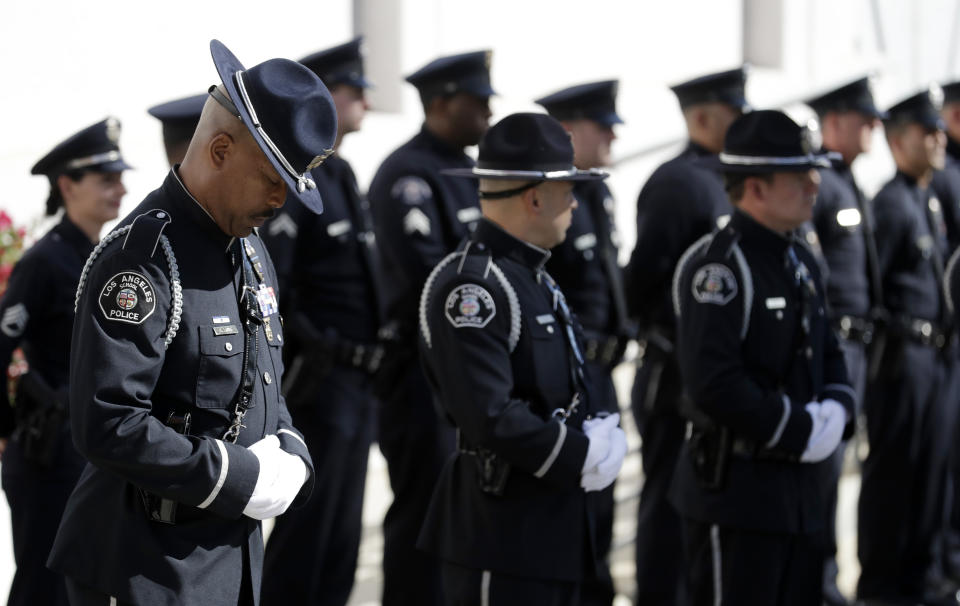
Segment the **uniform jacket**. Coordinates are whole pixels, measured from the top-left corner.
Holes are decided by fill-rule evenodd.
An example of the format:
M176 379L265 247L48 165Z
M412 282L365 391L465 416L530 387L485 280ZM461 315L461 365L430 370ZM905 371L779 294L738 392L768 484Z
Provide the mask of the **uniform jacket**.
M641 190L637 203L637 241L626 270L627 280L627 300L631 315L640 319L641 329L657 326L672 332L674 322L670 291L671 280L677 263L684 251L700 237L712 231L730 216L731 207L724 190L721 175L697 164L697 159L710 155L708 150L691 141L683 153L657 168Z
M872 232L873 217L854 180L850 167L837 160L833 168L820 171L821 181L812 221L815 232L815 237L808 237L808 243L816 247L815 252L821 252L827 268L825 279L831 317L846 315L864 318L869 317L872 305L880 303L872 301L866 234Z
M375 343L379 323L378 294L379 262L369 205L359 192L355 176L349 164L338 155L332 155L311 172L323 199L325 211L320 215L314 214L293 198L260 230L275 265L283 298L282 312L288 322L298 315L297 322L308 322L316 331L332 330L338 335L355 342Z
M95 250L81 280L71 354L71 421L75 445L90 460L67 506L49 562L51 568L125 602L148 604L237 604L244 566L250 570L254 601L258 600L262 550L261 523L242 515L260 472L257 459L246 447L269 434L277 434L282 448L303 458L312 479L310 457L300 435L294 429L279 390L282 367L283 328L270 289L277 283L272 264L256 234L245 239L253 248L250 262L264 276L259 291L266 324L258 330L253 401L236 444L221 439L230 424L240 382L245 338L237 299L242 277L239 242L223 233L171 172L161 187L149 195ZM178 502L177 524L171 525L147 519L138 488ZM190 435L182 435L164 424L171 412L192 414ZM296 501L304 501L312 485L308 479ZM177 318L175 301L182 298L182 311Z
M718 234L706 236L686 252L677 269L674 291L678 313L678 357L687 395L713 422L729 429L736 438L762 445L773 443L773 451L796 458L804 451L813 423L804 408L809 401L833 398L848 410L848 422L853 418L854 393L848 382L843 356L827 320L822 282L813 254L796 240L769 230L737 210L728 225ZM817 531L824 525L825 506L818 483L823 475L814 464L731 456L725 484L715 491L700 486L693 474L690 451L685 445L675 473L670 499L682 514L699 521L761 531L796 533ZM799 287L787 258L790 247L807 270L808 277ZM810 323L808 338L801 330L802 289L806 289Z
M526 577L567 580L580 579L585 567L592 565L587 541L592 524L588 497L578 484L589 441L580 430L583 419L592 412L588 398L564 424L552 416L553 410L567 408L577 388L571 376L571 359L564 326L554 307L543 266L550 253L514 238L484 219L470 240L435 269L424 288L420 320L420 348L424 369L436 397L460 431L461 451L454 454L442 470L417 546L458 565ZM500 496L480 491L477 458L462 449L487 449L512 467Z
M474 161L460 149L452 147L435 136L424 127L418 134L387 157L376 173L368 192L383 262L386 314L387 321L397 321L412 347L415 342L416 306L424 280L435 265L453 250L479 218L480 214L476 181L440 175L441 169L473 167Z
M941 286L937 273L937 265L945 262L947 250L947 233L939 202L932 201L929 190L920 187L915 180L899 172L876 195L873 204L876 221L876 239L883 284L884 304L892 318L906 317L938 322L945 311L941 305Z
M13 352L18 346L22 347L31 372L38 373L52 390L65 390L68 382L70 342L74 316L74 302L77 284L86 258L93 249L93 245L87 236L64 215L61 221L31 247L16 264L10 277L7 288L0 302L0 367L5 368L9 365ZM0 436L7 437L14 428L14 420L8 397L7 372L0 374Z
M551 256L546 267L562 289L570 305L586 331L603 335L621 335L626 329L626 310L624 298L622 269L616 264L620 238L614 224L614 201L606 184L599 180L578 182L573 188L578 204L572 215L572 222L562 243L551 250Z
M960 246L960 142L948 137L944 170L935 172L931 185L931 189L938 199L942 208L951 251Z

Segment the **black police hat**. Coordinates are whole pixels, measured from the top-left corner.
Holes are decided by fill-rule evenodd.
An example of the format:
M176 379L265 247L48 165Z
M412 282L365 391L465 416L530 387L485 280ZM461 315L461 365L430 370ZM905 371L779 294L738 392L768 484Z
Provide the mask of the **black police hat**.
M307 67L317 74L328 88L342 83L360 88L368 88L373 85L364 77L364 69L362 45L362 36L346 43L314 53L300 59L299 62Z
M939 85L934 83L924 90L907 98L887 109L888 116L884 121L885 126L908 123L916 123L926 128L944 130L945 125L940 115L943 103L943 92Z
M121 128L120 122L116 118L110 117L76 133L55 147L32 167L31 175L45 175L52 178L64 173L74 171L117 172L132 168L123 160L118 144Z
M612 126L624 122L616 112L615 104L618 88L618 80L599 81L569 87L534 101L545 108L550 115L559 120L590 119L604 126Z
M943 103L945 104L960 101L960 81L947 83L942 85L943 97Z
M730 126L725 137L723 151L717 156L706 156L697 163L724 173L762 174L780 172L804 171L813 168L831 167L831 154L820 153L821 144L819 132L811 127L802 127L781 111L773 110L756 110L739 117Z
M477 167L460 169L446 169L440 172L451 176L481 178L500 180L548 181L572 181L595 180L606 178L609 174L597 169L579 170L573 166L574 153L570 135L557 120L545 114L531 113L516 113L506 117L487 130L479 144Z
M745 88L747 73L747 66L743 66L734 69L702 76L670 87L677 97L682 109L697 104L715 102L724 103L742 111L749 111L750 107L745 98Z
M843 112L850 111L855 111L870 117L883 119L887 117L886 113L878 108L874 101L869 77L863 77L856 80L807 100L805 103L813 109L820 117L831 111Z
M159 120L162 124L164 140L168 145L188 141L192 138L200 119L203 108L208 98L208 94L200 94L174 100L151 107L147 110L150 115Z
M406 80L417 88L422 98L427 99L437 96L444 96L463 93L485 98L496 94L491 86L489 73L492 51L484 50L443 57L434 60L407 77Z
M212 58L230 99L224 99L215 86L209 92L223 105L232 104L230 110L242 120L263 152L287 184L289 191L315 213L322 213L322 199L308 172L332 153L337 131L337 121L335 105L329 91L318 77L302 64L285 59L270 59L247 70L224 44L213 39L210 44Z

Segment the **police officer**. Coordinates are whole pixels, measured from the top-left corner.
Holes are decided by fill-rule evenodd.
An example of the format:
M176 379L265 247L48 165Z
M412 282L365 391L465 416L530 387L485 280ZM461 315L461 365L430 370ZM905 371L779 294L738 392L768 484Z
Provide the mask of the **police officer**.
M116 119L109 118L84 129L62 142L34 165L31 173L48 177L51 186L45 213L52 216L63 209L60 221L22 256L15 266L0 304L0 366L6 370L17 347L22 347L30 370L18 382L14 409L8 397L7 372L0 373L0 453L3 457L2 482L11 511L12 535L16 567L7 603L12 606L31 604L67 605L66 589L62 579L44 566L64 507L85 463L72 445L67 414L70 338L74 317L74 298L84 262L99 238L103 224L117 217L124 190L122 172L131 167L123 160L118 145L120 126Z
M687 247L729 218L731 211L719 174L697 164L697 159L718 154L722 150L724 136L731 122L747 108L744 92L747 71L740 68L699 77L672 87L681 107L689 136L688 146L680 155L659 167L642 187L637 203L637 241L627 268L627 297L630 314L639 321L645 351L633 385L632 408L641 436L642 463L645 478L638 511L636 558L638 603L673 606L680 600L682 561L680 520L667 499L669 484L684 436L684 423L678 414L681 385L675 354L675 332L670 290L671 278L679 258Z
M307 171L332 151L336 127L334 103L320 80L302 64L276 58L247 69L216 39L210 46L223 85L214 86L183 163L93 250L81 276L71 355L71 421L76 448L90 461L69 500L48 564L66 576L72 604L256 604L259 600L262 557L261 520L277 516L293 503L305 501L313 485L310 457L302 436L295 430L280 392L284 330L279 318L275 271L255 229L283 204L289 187L307 207L321 211L321 197Z
M169 166L181 163L188 147L199 120L208 95L204 93L174 100L151 107L146 111L162 123L162 135Z
M818 115L824 151L833 153L831 167L820 171L821 181L813 214L806 237L814 252L819 252L826 267L826 288L830 320L839 337L850 381L855 390L858 408L863 400L867 377L867 347L873 340L875 318L882 303L879 267L871 212L851 170L852 163L859 155L870 152L873 129L884 115L875 105L868 78L864 77L812 98L806 102ZM839 448L829 462L823 465L827 495L827 555L824 574L824 601L831 606L841 606L847 602L836 586L837 565L835 521L838 483L843 464L844 448Z
M591 382L595 406L611 413L620 412L611 372L622 358L629 334L621 268L617 263L619 239L614 222L615 204L611 193L603 180L585 180L574 183L574 194L579 204L563 242L553 249L546 267L568 298L571 309L582 323L585 335L585 369ZM611 144L615 137L613 127L623 122L616 112L617 80L610 80L569 87L536 100L571 133L574 150L574 165L581 170L599 169L609 165ZM598 553L605 558L611 546L613 518L613 489L611 485L598 499L605 508L598 522ZM600 586L585 585L582 597L584 603L611 604L614 593L613 582L605 566Z
M336 106L338 120L334 154L310 172L324 201L324 213L318 216L294 199L264 226L264 239L275 264L283 300L281 308L288 334L285 353L290 362L282 387L296 425L302 431L314 461L315 482L325 488L314 492L304 506L278 517L265 551L263 604L345 605L352 588L362 528L362 512L368 453L373 438L375 402L372 392L372 376L384 352L377 342L379 323L378 261L369 206L360 194L351 165L336 152L345 135L359 130L367 107L360 38L300 59L327 85Z
M602 568L602 554L595 552L595 493L612 485L626 451L625 435L617 426L619 414L610 414L593 400L584 377L581 328L554 279L544 269L552 248L563 241L578 200L573 196L573 182L605 178L605 172L577 170L569 136L555 119L542 114L512 114L491 128L481 141L477 168L450 170L448 174L478 178L483 219L469 239L437 265L424 286L420 311L420 348L428 380L443 409L457 426L458 450L443 468L418 545L441 558L445 604L471 606L507 604L571 605L580 603L580 585Z
M890 108L883 126L898 172L875 196L876 239L887 320L885 345L877 376L868 386L865 407L870 452L863 464L858 527L858 551L862 569L857 594L863 600L909 600L940 604L945 597L924 588L926 576L933 563L934 544L942 524L948 456L955 405L947 390L951 351L949 344L950 317L943 300L943 275L947 246L946 229L939 204L930 194L929 186L934 169L943 167L945 140L940 117L941 93L938 87L915 94ZM950 595L944 603L957 603Z
M854 393L848 382L842 355L826 315L825 293L816 260L792 232L811 217L819 180L816 168L830 165L806 131L780 111L762 110L745 115L732 124L717 162L725 174L725 185L736 210L726 228L702 238L685 252L675 275L678 357L692 422L671 487L671 499L683 517L690 604L821 605L823 571L824 476L814 464L829 457L853 427Z
M482 51L438 58L406 78L418 89L426 117L420 132L385 159L368 189L383 265L386 322L384 337L390 341L376 384L381 401L379 443L387 463L394 499L384 519L383 598L384 606L440 604L439 571L435 559L414 549L416 538L441 466L453 449L453 429L438 416L416 355L416 323L419 294L429 271L467 235L480 216L476 190L471 183L439 174L442 168L470 168L474 163L463 148L478 143L490 119L489 98L493 94L489 74L491 52Z

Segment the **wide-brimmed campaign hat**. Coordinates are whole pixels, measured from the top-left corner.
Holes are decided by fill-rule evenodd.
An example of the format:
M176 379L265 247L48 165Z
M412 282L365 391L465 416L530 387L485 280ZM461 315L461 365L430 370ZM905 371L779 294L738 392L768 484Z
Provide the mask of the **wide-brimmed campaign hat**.
M132 168L124 160L119 148L119 139L121 128L119 120L109 117L74 134L57 145L32 167L31 175L43 175L53 178L65 173L76 171L111 172L119 172Z
M705 156L697 163L724 173L738 173L761 174L779 172L805 171L814 168L826 168L831 166L832 155L821 151L822 139L814 124L800 126L780 110L755 110L736 119L726 133L723 151L717 156Z
M230 99L224 99L215 86L210 88L210 94L243 122L265 155L286 183L290 192L315 213L322 213L322 199L308 172L323 162L333 151L337 130L336 106L326 87L316 74L298 62L285 59L270 59L247 70L227 47L217 40L212 40L210 46L212 58Z
M580 170L573 165L574 153L570 135L556 119L546 114L532 113L516 113L506 117L488 129L480 142L477 165L471 168L441 170L446 175L500 180L547 181L579 181L604 179L609 175L600 169Z

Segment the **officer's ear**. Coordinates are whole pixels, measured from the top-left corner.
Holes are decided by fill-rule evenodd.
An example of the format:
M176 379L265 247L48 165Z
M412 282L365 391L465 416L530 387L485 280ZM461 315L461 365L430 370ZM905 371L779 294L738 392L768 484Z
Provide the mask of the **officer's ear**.
M210 141L208 145L208 152L210 160L213 166L222 170L226 163L228 157L234 150L235 142L233 138L230 134L220 131Z

